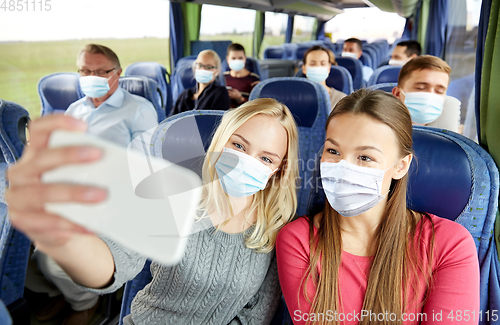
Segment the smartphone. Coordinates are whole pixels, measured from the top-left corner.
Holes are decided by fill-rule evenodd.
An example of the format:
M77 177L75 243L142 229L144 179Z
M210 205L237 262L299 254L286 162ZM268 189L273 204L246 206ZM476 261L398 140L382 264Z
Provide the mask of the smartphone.
M226 89L229 90L234 89L230 86L226 86Z

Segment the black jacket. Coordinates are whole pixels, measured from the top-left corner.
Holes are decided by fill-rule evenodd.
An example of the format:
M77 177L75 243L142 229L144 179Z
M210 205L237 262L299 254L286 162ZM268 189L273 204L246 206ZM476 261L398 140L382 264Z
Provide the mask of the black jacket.
M194 109L199 110L228 110L230 107L230 100L227 89L222 86L215 85L215 82L211 82L203 91L197 99L193 100L193 96L196 92L196 88L186 89L180 94L169 116Z

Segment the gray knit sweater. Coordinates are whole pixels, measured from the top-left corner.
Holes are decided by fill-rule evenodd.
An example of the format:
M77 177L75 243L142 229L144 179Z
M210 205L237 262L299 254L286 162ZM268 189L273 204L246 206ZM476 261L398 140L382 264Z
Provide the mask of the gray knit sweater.
M124 318L124 324L129 325L155 324L232 325L240 324L247 325L269 324L277 307L281 293L277 273L275 253L258 253L244 245L245 236L252 232L255 226L240 234L229 234L216 230L209 219L205 218L195 224L198 229L189 238L186 250L180 264L173 267L166 267L153 262L150 267L153 279L143 290L139 291L132 303L131 314ZM105 289L86 289L101 294L114 292L127 281L132 279L143 269L145 258L107 239L104 239L111 251L115 264L114 282Z

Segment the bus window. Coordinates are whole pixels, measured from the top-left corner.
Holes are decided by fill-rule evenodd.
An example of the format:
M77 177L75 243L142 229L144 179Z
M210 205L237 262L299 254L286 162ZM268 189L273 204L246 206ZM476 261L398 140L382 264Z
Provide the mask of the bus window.
M253 10L235 8L211 5L203 5L201 13L200 35L199 40L231 40L232 42L241 44L245 49L247 56L251 56L253 47L253 32L255 25L255 11ZM221 57L222 60L226 58Z
M287 25L288 15L281 13L265 12L265 27L264 36L261 48L260 58L263 58L264 49L269 46L282 45L285 41L285 37Z
M316 20L315 18L296 15L294 19L292 39L292 43L297 43L309 41L313 40L313 30Z
M0 63L0 98L18 103L29 111L31 118L39 116L41 109L37 86L41 78L52 73L77 71L76 61L77 55L85 44L96 43L110 47L118 55L123 70L132 63L140 61L154 61L169 67L169 24L164 17L168 17L170 2L161 0L149 0L147 6L139 4L135 1L109 0L110 1L88 0L86 1L53 1L50 7L32 9L21 11L2 11L0 22L0 31L10 31L0 33L0 52L2 56Z
M325 24L325 33L332 33L332 41L343 40L354 37L371 42L380 39L386 39L390 44L402 35L406 20L402 17L395 13L384 12L377 8L357 8L353 9L345 9L343 13L336 16Z
M449 64L452 69L451 79L453 80L461 78L475 72L475 61L477 38L479 19L481 8L481 0L458 0L450 2L449 7L447 34L447 40L445 56L445 61Z

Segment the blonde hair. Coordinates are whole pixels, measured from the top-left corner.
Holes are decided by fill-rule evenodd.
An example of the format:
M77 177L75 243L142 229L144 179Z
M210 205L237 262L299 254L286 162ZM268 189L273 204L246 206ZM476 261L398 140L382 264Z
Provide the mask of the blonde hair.
M277 118L287 133L287 150L278 171L270 178L265 189L260 191L255 194L249 208L245 212L245 218L256 212L257 216L255 229L248 237L245 243L248 248L261 252L270 252L274 247L278 231L293 217L297 207L296 191L298 178L298 132L293 116L287 107L273 99L267 98L251 100L237 108L226 111L214 135L203 164L202 175L204 186L203 197L200 208L205 213L202 217L207 217L209 211L215 211L224 216L233 216L228 195L222 190L215 168L216 159L211 159L210 153L220 153L236 130L253 117L259 115L263 115Z
M116 53L109 48L103 45L95 44L87 44L80 52L77 58L77 65L79 65L79 63L81 56L84 52L92 54L100 54L104 55L107 59L111 61L116 69L121 69L121 67L120 62Z
M221 75L222 68L221 65L221 60L219 56L216 51L210 50L202 50L198 55L196 59L193 63L192 67L193 75L195 74L196 66L198 58L203 55L209 55L216 61L217 71L217 76Z
M451 69L447 63L441 59L435 56L429 55L423 55L414 58L406 63L401 69L399 74L398 81L398 86L403 86L403 84L410 76L413 71L428 69L431 70L444 72L450 75Z

